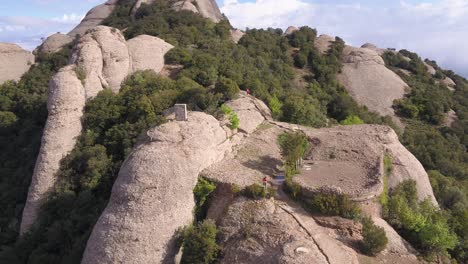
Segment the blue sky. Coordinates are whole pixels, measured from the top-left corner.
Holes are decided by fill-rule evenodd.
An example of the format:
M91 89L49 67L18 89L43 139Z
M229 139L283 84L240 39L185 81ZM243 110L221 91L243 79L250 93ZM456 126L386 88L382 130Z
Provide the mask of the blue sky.
M381 47L405 48L417 52L424 58L435 59L442 65L468 77L468 4L468 0L217 0L222 12L226 14L234 26L239 28L280 27L308 25L315 28L321 33L340 36L351 45L359 46L367 42L373 43ZM16 0L12 1L2 0L0 4L0 41L17 43L31 50L41 42L41 38L57 32L67 32L75 26L89 9L106 0Z

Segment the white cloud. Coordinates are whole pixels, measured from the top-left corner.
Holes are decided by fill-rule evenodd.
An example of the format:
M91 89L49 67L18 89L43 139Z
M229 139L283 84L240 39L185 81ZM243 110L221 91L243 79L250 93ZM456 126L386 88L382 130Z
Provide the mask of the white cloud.
M57 32L63 32L65 33L69 31L80 22L84 15L68 14L64 14L63 16L55 18L47 19L31 17L0 17L0 41L16 43L27 49L31 50L42 43L41 39Z
M404 48L418 52L421 56L437 60L443 66L468 76L468 50L466 44L468 33L468 0L441 0L437 2L414 4L403 1L392 7L380 7L376 5L357 4L345 5L332 1L324 2L297 0L259 0L249 3L242 3L236 0L225 0L222 9L235 27L244 28L248 27L253 28L279 27L284 29L290 25L300 26L307 25L314 27L321 33L340 36L353 45L360 45L366 42L371 42L382 47Z

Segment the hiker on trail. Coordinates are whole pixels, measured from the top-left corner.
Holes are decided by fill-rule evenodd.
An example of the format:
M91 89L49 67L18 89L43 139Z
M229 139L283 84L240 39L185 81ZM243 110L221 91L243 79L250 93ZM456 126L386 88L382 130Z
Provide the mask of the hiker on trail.
M265 176L262 180L264 187L264 188L266 192L268 181L269 183L269 180L267 176Z
M247 96L248 95L252 94L251 93L250 89L246 89Z

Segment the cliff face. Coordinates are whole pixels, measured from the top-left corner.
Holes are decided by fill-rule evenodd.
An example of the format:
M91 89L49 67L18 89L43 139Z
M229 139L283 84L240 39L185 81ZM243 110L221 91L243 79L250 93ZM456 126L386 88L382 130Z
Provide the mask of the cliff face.
M32 64L34 64L34 57L32 53L23 49L15 44L4 43L0 43L0 84L8 80L18 81L23 74L27 72Z
M121 83L128 75L138 70L152 70L159 73L164 65L164 54L173 47L157 37L141 36L126 42L120 31L109 27L99 26L79 39L74 49L72 57L72 64L59 71L51 81L49 89L49 103L48 107L49 113L41 145L41 150L38 157L29 190L28 197L23 214L21 226L21 233L27 232L35 221L40 207L48 194L52 189L56 181L55 175L59 168L61 159L67 155L74 147L77 139L81 132L81 119L85 101L95 97L102 89L110 89L115 92L119 91Z
M188 121L178 122L174 121L148 131L144 140L138 144L125 162L114 185L109 203L94 228L85 251L82 263L165 263L175 255L174 235L176 230L191 223L193 216L194 200L192 191L196 184L199 172L213 163L222 159L231 146L226 133L215 118L200 112L189 112Z

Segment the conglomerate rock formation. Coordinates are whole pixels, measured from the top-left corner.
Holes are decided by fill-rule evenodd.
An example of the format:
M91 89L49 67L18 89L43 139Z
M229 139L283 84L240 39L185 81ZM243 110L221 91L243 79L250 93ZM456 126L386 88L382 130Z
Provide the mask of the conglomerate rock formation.
M23 49L16 44L4 43L0 43L0 84L6 81L11 80L18 81L23 74L28 71L32 64L34 64L34 57L32 53Z
M118 0L108 0L108 1L91 9L86 15L83 19L78 26L76 26L73 30L68 33L69 36L73 38L79 35L84 35L88 30L100 25L112 12L117 4L118 4Z
M385 66L384 61L374 49L362 48L356 48L349 46L345 47L342 61L343 65L342 72L337 76L340 83L348 90L350 94L359 104L367 106L369 110L377 113L383 116L390 116L395 117L394 109L392 108L394 100L403 98L405 94L405 90L408 86L399 76Z
M94 228L88 243L82 260L82 264L95 263L165 263L170 261L175 254L174 235L176 230L191 223L193 216L194 200L192 191L195 186L200 171L223 158L226 151L230 149L231 143L219 122L213 117L201 112L189 112L188 121L173 121L148 131L146 136L134 149L121 168L119 175L114 185L109 203Z
M83 110L85 103L85 90L75 71L76 65L70 65L60 70L50 81L48 103L47 105L49 114L43 133L40 152L37 159L24 210L21 225L21 233L26 233L34 223L37 218L40 207L46 198L46 194L51 191L56 181L54 175L59 168L61 160L74 148L76 139L81 133L82 127L80 118L83 114Z
M126 42L123 36L119 30L103 26L98 26L79 39L73 51L72 60L73 64L61 70L52 80L49 91L49 115L42 140L41 151L37 160L24 211L21 226L21 233L27 232L36 219L40 207L45 198L56 182L55 175L59 168L60 160L72 150L81 131L81 119L85 101L94 97L103 89L110 89L115 92L119 91L121 83L127 76L138 70L152 70L159 73L164 65L164 54L171 49L171 45L156 37L142 35ZM57 107L64 105L64 108Z

